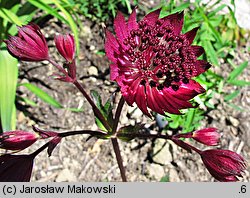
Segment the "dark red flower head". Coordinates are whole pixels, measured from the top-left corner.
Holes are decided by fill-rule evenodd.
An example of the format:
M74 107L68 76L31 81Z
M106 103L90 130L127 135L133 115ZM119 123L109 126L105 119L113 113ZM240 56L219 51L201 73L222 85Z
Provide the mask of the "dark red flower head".
M39 137L40 136L36 133L29 132L23 131L7 131L9 132L5 132L0 135L0 148L10 150L22 150L28 147L34 143L35 142L36 142Z
M242 173L246 168L246 163L242 156L232 151L228 150L221 150L213 149L211 150L206 150L201 152L200 154L204 164L212 176L219 181L224 182L229 182L238 181L237 175L239 177L243 176L242 175Z
M16 155L6 154L1 156L0 157L0 182L26 182L30 181L33 165L33 163L35 155Z
M203 60L197 60L197 57L204 53L204 49L199 46L193 46L191 45L198 29L196 28L184 34L180 34L183 24L183 12L173 14L163 18L159 19L160 9L150 13L137 23L136 18L136 10L134 10L126 23L123 15L119 11L115 19L114 25L116 37L107 30L106 35L105 51L107 56L113 63L110 65L111 79L117 82L121 89L122 94L126 101L130 105L136 103L143 113L149 116L148 108L158 113L163 114L167 112L175 114L180 114L180 109L189 108L193 107L189 100L201 93L205 91L202 86L192 79L192 78L206 71L211 65Z
M72 62L73 58L74 60L75 50L75 43L74 38L73 36L69 34L65 35L57 34L59 35L56 35L54 40L55 40L56 47L59 52L68 62Z
M18 36L10 36L8 40L5 40L6 45L7 43L7 48L10 54L19 59L25 61L40 61L47 60L48 58L48 47L45 38L40 29L36 24L30 24L20 27L18 27Z

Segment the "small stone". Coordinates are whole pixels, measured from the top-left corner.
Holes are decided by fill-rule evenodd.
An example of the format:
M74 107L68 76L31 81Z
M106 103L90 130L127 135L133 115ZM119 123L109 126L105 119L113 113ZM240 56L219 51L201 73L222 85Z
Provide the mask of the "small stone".
M160 181L161 179L165 174L164 168L160 165L156 164L150 164L152 165L148 166L148 169L147 167L149 175L153 178L151 179L155 179L156 181Z
M93 51L97 48L93 45L91 45L89 49L91 50L89 51Z
M168 123L168 120L167 122L166 117L160 114L157 114L156 117L156 122L159 128L160 129L161 129L165 128Z
M235 118L231 116L230 115L229 120L234 127L238 127L239 125L239 121Z
M141 120L141 119L143 115L142 111L137 107L135 106L131 107L133 106L128 106L128 113L132 115L131 116L137 120Z
M17 117L18 122L20 123L24 122L24 121L26 118L23 112L20 112Z
M92 35L91 30L89 26L85 26L82 28L81 35L84 37L92 37Z
M91 75L97 76L98 74L98 69L96 67L92 66L91 65L88 69L88 74Z
M172 182L180 182L180 180L178 172L177 173L176 169L171 168L169 171L169 181Z
M91 76L90 78L89 76L90 81L92 81L94 83L98 82L97 81L97 79L96 78Z
M58 175L56 179L56 182L70 182L77 181L77 179L75 175L71 172L70 171L69 169L63 169Z
M238 131L237 128L236 128L232 126L231 125L230 130L236 137L238 135Z
M170 164L171 160L172 162L172 158L169 148L169 144L164 145L166 141L162 139L157 139L155 142L155 146L153 150L153 160L158 163L166 165L166 164Z

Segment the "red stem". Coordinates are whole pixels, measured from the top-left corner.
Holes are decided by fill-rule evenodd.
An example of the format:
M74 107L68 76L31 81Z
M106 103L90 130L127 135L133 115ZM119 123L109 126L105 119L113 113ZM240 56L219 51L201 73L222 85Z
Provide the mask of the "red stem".
M113 147L116 157L120 171L120 172L122 179L123 182L127 182L125 171L124 164L123 166L123 161L122 159L120 150L117 138L112 138L111 141L112 139L112 143Z
M112 134L116 134L117 133L117 129L119 120L123 106L125 102L124 98L122 96L118 104L118 106L116 110L114 122L112 129Z
M53 65L61 72L65 75L68 76L68 74L64 68L53 60L52 59L48 59L49 62Z
M74 79L72 83L74 84L87 100L89 102L93 109L95 115L102 123L107 130L110 131L112 130L107 121L102 114L95 104L91 98L86 92L81 84L75 79ZM66 70L60 65L54 61L52 59L48 58L48 61L53 65L61 72L65 75L68 76L68 74Z
M91 98L86 92L80 83L77 80L74 82L73 83L83 95L87 100L92 107L93 110L95 115L102 123L107 130L110 131L112 130L110 126L107 121L102 114L95 104Z
M111 139L113 148L115 153L117 162L120 170L121 178L122 176L122 181L125 182L127 181L125 172L125 168L123 164L123 161L121 156L121 152L120 150L118 141L116 137ZM117 135L117 129L119 120L123 106L125 102L124 98L122 96L119 102L116 110L114 122L112 129L112 134Z
M49 142L48 142L45 144L37 150L30 154L30 156L35 157L36 156L46 148L49 146Z

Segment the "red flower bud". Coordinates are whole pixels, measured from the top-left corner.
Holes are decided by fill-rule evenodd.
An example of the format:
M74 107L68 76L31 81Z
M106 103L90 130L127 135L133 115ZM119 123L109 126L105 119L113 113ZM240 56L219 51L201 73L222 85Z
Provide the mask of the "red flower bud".
M216 128L205 128L205 129L194 131L196 132L193 132L192 138L197 141L203 144L210 146L214 146L218 144L219 143L220 135L217 130Z
M219 181L224 182L229 182L238 181L238 180L237 176L242 177L242 173L246 168L246 163L243 157L236 153L232 151L228 150L221 150L214 149L210 150L206 150L201 152L200 154L203 162L206 167L212 176Z
M10 131L8 132L4 132L4 133L0 135L0 148L10 150L22 150L28 147L34 143L35 142L36 142L39 137L39 135L35 133L23 131Z
M174 135L175 138L191 138L203 144L210 146L214 146L218 144L219 143L220 135L217 130L216 128L206 128L204 129L203 129L192 132L181 134Z
M56 35L54 39L55 41L56 47L59 52L67 61L71 63L73 61L75 53L75 46L74 37L71 35L70 34L64 35L58 34L60 35Z
M31 24L20 27L18 27L18 36L10 36L8 40L5 40L6 45L7 43L7 48L10 54L15 57L21 60L26 61L40 61L47 60L48 58L48 47L45 38L40 29L36 24Z

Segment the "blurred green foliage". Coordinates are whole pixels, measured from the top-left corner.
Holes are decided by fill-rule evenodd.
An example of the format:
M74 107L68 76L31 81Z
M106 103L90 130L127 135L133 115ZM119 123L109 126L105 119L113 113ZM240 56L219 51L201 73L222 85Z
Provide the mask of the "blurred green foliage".
M88 0L90 1L82 0L69 0L72 6L73 5L74 5L78 13L92 20L95 20L101 22L107 21L110 17L114 17L116 14L117 10L121 8L122 7L126 9L125 12L131 13L132 11L129 0Z

